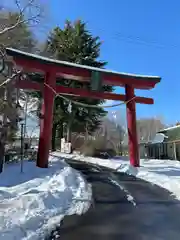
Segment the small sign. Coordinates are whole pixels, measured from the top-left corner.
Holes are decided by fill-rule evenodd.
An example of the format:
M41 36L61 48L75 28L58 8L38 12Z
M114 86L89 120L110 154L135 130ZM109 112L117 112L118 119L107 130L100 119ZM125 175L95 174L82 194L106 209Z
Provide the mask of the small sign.
M65 143L64 146L64 152L70 154L71 152L71 143Z
M92 71L90 83L91 85L91 90L94 91L101 91L102 87L102 80L100 72L96 71Z
M64 153L64 150L65 138L62 138L61 141L61 152Z
M64 138L62 138L61 141L61 152L64 153L69 153L67 154L71 153L71 143L66 143Z

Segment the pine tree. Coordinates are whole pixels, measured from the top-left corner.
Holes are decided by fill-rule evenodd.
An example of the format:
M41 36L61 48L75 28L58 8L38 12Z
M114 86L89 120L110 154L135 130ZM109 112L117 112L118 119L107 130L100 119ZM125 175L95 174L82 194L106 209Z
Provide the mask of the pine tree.
M106 62L99 60L101 43L99 37L95 37L88 31L85 23L79 20L73 23L67 20L63 29L59 27L55 27L48 38L43 54L47 56L55 59L67 61L80 64L94 67L101 68L105 67ZM68 102L64 101L61 97L56 97L54 107L53 135L52 137L53 141L53 145L52 147L54 150L54 140L56 137L57 128L62 134L62 126L65 122L68 130L67 137L67 141L71 141L71 132L84 132L88 130L89 134L96 130L100 123L102 117L106 116L106 111L102 108L85 108L75 104L72 104L72 111L70 114L68 111ZM60 84L67 86L79 87L83 87L89 89L90 85L86 83L81 83L73 80L67 83L67 81L60 79ZM104 100L98 100L83 98L71 97L73 100L84 103L94 105L98 105L104 102ZM103 91L113 91L112 87L108 86L103 86Z

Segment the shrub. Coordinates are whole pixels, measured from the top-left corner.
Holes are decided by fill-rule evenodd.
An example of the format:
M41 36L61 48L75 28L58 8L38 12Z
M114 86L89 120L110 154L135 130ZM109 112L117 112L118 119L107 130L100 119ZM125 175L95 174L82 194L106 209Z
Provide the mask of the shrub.
M84 144L80 150L81 154L83 154L85 156L94 157L103 158L107 158L112 157L116 155L116 151L115 150L110 148L108 149L107 150L104 144L104 141L102 141L98 139L96 140L94 140L88 141Z

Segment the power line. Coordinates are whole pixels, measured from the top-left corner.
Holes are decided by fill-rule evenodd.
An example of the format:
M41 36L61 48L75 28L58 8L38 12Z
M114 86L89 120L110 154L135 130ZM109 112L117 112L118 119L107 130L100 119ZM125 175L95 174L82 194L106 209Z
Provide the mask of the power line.
M137 36L124 36L123 34L119 33L115 33L114 38L114 39L119 40L128 41L132 43L143 45L150 46L150 47L154 47L163 49L168 48L179 48L180 46L180 45L172 44L167 44L169 45L159 43L155 40L153 41L149 41Z
M147 46L152 47L158 48L160 49L179 48L180 46L180 45L176 44L164 44L160 43L156 40L148 40L143 38L139 36L130 35L126 35L122 33L117 31L118 32L113 32L109 33L109 37L114 40L118 41L122 41L127 42L134 44ZM104 31L104 30L99 28L98 30L97 28L98 35L103 35Z

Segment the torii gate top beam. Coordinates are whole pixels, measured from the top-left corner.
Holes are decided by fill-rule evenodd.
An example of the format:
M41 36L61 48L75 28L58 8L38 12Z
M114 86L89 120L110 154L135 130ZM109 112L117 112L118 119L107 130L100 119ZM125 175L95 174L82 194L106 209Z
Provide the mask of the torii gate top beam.
M104 85L119 86L125 87L125 85L130 85L136 89L150 89L154 88L156 84L160 82L161 78L157 76L147 76L123 73L102 69L76 64L64 61L55 60L37 55L28 53L10 48L6 49L8 55L12 56L18 65L20 65L25 68L33 70L46 72L51 71L55 72L57 76L63 76L63 78L71 79L84 82L90 82L91 75L93 71L101 73L102 77L102 81Z

